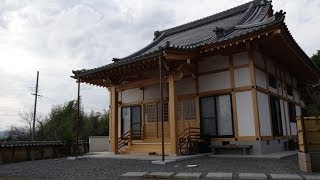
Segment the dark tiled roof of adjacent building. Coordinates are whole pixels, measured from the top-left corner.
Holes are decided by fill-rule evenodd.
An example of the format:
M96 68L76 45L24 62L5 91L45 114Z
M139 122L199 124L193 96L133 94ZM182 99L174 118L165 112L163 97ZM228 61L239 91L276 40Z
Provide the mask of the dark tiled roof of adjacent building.
M270 18L267 13L273 13L271 1L261 0L255 0L214 15L172 28L161 31L156 31L154 34L154 40L150 44L138 51L126 57L118 59L113 59L114 62L97 68L87 70L85 69L72 72L77 76L85 75L103 70L111 69L111 68L138 61L145 59L164 49L176 49L188 51L201 47L205 45L217 43L229 40L249 34L273 25L284 20L284 13L281 12L273 14Z

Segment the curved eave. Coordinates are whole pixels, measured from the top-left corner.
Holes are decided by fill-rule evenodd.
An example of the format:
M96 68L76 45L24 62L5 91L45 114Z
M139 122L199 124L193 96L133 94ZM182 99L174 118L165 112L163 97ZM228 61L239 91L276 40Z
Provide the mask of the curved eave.
M282 30L285 32L283 33L285 40L286 38L287 42L295 49L298 54L297 54L301 59L309 68L313 73L316 78L315 79L319 81L320 79L320 70L302 49L295 40L289 30L285 23L282 24Z

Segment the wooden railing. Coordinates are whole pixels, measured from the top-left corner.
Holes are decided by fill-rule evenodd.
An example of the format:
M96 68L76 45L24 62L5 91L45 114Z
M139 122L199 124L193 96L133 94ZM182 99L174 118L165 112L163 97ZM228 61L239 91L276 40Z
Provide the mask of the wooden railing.
M198 151L197 142L198 144L201 140L200 135L200 128L190 127L188 128L186 128L181 134L180 132L179 138L179 142L178 146L180 154L191 154L196 152L194 151Z
M142 140L144 136L143 135L143 131L139 130L131 130L130 128L130 130L123 134L118 138L118 149L122 149L121 148L126 146L130 143L131 145L132 141L133 140Z

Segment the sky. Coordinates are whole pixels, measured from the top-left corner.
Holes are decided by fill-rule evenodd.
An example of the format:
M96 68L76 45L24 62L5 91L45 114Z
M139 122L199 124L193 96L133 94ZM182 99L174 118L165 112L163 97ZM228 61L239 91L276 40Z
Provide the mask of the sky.
M70 78L73 70L93 68L110 63L113 57L120 58L126 56L143 47L152 41L154 31L161 30L182 24L217 13L247 2L247 0L164 0L25 0L0 0L0 131L6 130L12 125L24 125L17 112L32 110L34 105L34 96L30 94L35 92L36 72L40 71L39 84L39 95L37 113L45 117L53 106L62 104L77 97L77 85L74 79ZM320 47L320 38L319 34L320 22L320 0L275 0L272 2L274 11L284 10L286 14L285 22L296 41L309 56L315 53ZM109 97L107 89L88 85L81 83L81 94L85 112L107 110L109 106Z

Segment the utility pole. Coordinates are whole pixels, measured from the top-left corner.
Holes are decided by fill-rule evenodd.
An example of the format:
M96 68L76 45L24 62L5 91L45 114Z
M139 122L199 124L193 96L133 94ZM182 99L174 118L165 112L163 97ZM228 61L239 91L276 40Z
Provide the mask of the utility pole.
M31 94L35 96L35 101L34 108L33 119L32 134L32 141L34 141L35 126L36 116L37 101L38 95L39 97L38 92L38 85L39 75L39 71L37 71L37 75L36 86L35 94Z
M160 112L161 126L161 148L162 160L163 162L165 161L164 152L165 154L164 149L164 117L163 119L164 110L163 93L163 88L162 71L162 64L161 55L159 52L159 74L160 78L159 76L160 83L159 81L160 85L160 110L161 114Z
M76 123L76 141L75 156L77 159L78 155L78 146L79 126L78 128L79 124L80 110L80 77L78 77L78 82L77 80L78 86L77 102L77 108Z

